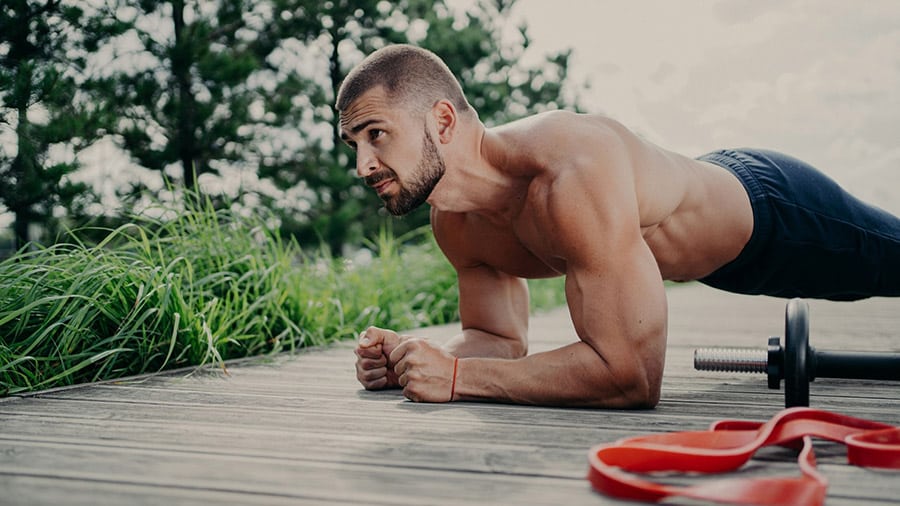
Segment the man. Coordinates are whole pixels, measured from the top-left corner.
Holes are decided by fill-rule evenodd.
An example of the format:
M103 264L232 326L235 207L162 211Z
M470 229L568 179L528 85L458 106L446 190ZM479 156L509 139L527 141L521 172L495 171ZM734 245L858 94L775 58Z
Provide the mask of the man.
M698 280L712 286L743 293L847 299L900 294L900 220L851 197L830 180L802 162L770 151L720 151L694 160L650 144L610 118L556 111L486 130L447 67L431 52L401 44L374 52L348 75L337 96L342 139L357 152L357 174L380 195L389 211L399 216L428 201L435 238L458 274L462 333L441 346L374 327L362 332L357 349L357 377L366 389L400 388L413 401L489 400L515 403L632 408L655 406L659 400L666 342L667 306L663 280ZM567 302L579 340L559 349L527 356L528 294L525 278L564 276Z

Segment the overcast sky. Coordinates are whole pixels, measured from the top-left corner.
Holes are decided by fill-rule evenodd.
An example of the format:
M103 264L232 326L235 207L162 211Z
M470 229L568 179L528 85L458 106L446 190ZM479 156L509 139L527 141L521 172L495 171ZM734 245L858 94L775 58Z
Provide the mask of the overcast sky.
M748 146L782 150L812 163L864 198L900 215L900 0L681 0L675 1L519 0L514 15L527 22L535 54L570 47L574 49L571 71L576 80L589 81L591 88L581 94L587 111L609 114L661 146L693 156L718 148Z

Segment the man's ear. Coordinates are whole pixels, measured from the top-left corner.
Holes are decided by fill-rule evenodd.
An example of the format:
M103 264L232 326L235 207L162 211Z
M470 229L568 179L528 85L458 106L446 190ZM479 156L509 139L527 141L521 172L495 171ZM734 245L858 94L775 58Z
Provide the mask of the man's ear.
M457 123L457 112L452 103L448 100L444 99L436 102L432 109L432 114L436 123L437 130L440 142L446 144L451 143Z

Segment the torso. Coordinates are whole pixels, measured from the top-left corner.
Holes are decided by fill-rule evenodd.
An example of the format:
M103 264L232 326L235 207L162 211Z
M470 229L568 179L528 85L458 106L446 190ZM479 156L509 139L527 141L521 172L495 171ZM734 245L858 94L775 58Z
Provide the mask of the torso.
M521 147L534 145L527 139L543 128L553 128L554 122L564 122L577 128L602 128L606 133L613 132L621 141L616 149L624 149L634 180L634 198L637 202L642 237L654 256L663 279L680 280L696 279L709 274L736 257L749 239L753 224L749 200L740 182L726 169L664 150L637 137L615 121L601 116L576 115L571 113L555 113L560 118L534 118L528 123L506 127L497 134L511 143L517 154L509 163L532 166L522 170L528 179L524 204L509 223L498 223L473 213L462 213L444 218L456 221L453 228L464 235L461 240L479 245L473 252L481 262L508 274L528 278L547 277L565 274L567 270L566 259L558 251L553 222L544 204L556 178L555 167L545 167L540 154L531 156ZM601 179L608 168L597 166L590 169Z

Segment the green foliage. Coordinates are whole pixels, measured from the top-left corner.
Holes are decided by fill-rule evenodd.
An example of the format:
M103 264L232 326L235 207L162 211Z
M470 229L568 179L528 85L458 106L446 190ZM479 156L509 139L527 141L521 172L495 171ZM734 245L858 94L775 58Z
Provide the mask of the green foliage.
M364 263L333 257L325 250L304 253L295 243L283 243L260 216L245 218L229 211L216 210L209 200L190 199L187 211L180 212L164 207L154 209L161 218L138 217L131 223L110 232L102 243L90 247L77 240L23 253L0 264L0 395L156 371L177 367L222 364L226 359L294 350L301 347L352 338L369 325L402 330L451 322L458 318L458 298L455 275L425 228L401 239L384 229L369 245L374 256ZM553 298L537 297L547 303Z
M439 54L459 79L470 103L477 109L481 118L488 126L505 123L537 112L569 107L577 108L577 104L569 102L563 92L571 50L567 50L546 56L536 67L528 67L520 62L531 43L526 25L516 27L517 42L504 41L503 37L510 27L506 24L516 0L481 0L466 12L464 24L450 16L435 15L442 10L442 4L434 3L434 10L423 17L429 26L425 36L418 44Z
M53 161L47 155L53 145L63 145L77 151L96 136L101 124L101 115L76 99L78 86L76 75L84 63L78 37L70 36L84 23L93 23L94 19L77 6L64 4L57 0L11 0L0 6L0 128L8 128L16 138L16 153L11 156L0 143L0 203L15 216L14 233L18 249L30 240L29 224L52 224L55 209L71 209L75 201L89 190L85 185L73 183L66 177L78 168L76 163ZM99 29L91 35L97 41L111 35L111 31Z
M290 265L289 253L276 242L257 241L258 229L239 225L225 215L205 206L167 222L145 219L112 231L104 242L92 248L76 242L28 252L0 263L0 332L4 337L0 352L11 360L0 367L0 386L12 392L139 373L183 365L219 362L225 358L274 349L264 341L293 333L304 339L271 301L278 296L277 289Z
M142 166L162 173L173 163L181 166L180 178L188 189L196 187L198 178L205 173L217 174L219 164L244 161L245 148L252 145L252 136L242 127L255 122L251 105L266 92L248 81L274 48L270 45L257 43L255 31L263 28L265 5L250 0L224 0L201 3L181 0L121 0L114 15L115 22L123 31L122 36L110 43L111 51L129 54L113 61L104 75L92 76L86 86L115 111L118 119L110 129L127 153ZM139 194L144 188L135 181L132 194Z
M382 229L377 239L369 243L375 256L370 263L359 264L350 260L331 257L325 250L320 253L304 272L303 281L297 279L286 287L291 313L307 329L316 329L314 333L342 338L353 338L362 330L371 325L402 330L447 323L458 319L458 297L455 273L437 249L435 243L429 239L417 244L399 247L401 241ZM417 234L428 235L424 229Z

